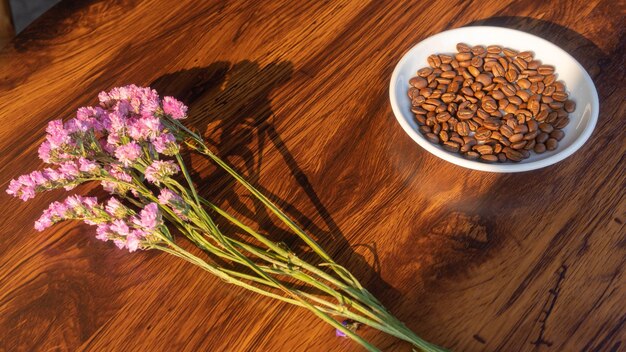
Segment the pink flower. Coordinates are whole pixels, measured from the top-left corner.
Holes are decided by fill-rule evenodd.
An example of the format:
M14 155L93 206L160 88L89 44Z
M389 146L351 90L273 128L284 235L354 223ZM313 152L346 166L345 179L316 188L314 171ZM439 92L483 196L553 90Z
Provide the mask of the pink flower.
M138 249L141 242L141 239L145 237L145 232L141 230L137 229L135 229L126 237L126 241L125 245L128 250L132 253Z
M145 118L153 116L160 105L160 100L157 92L149 88L143 88L139 95L141 100L141 106L140 111L141 115Z
M156 138L159 134L163 127L161 123L159 118L153 116L144 117L130 120L129 121L128 133L130 137L138 141Z
M109 239L110 229L110 225L106 223L102 223L97 225L96 232L97 233L96 238L102 241L106 241Z
M128 183L132 182L132 176L125 171L125 170L118 166L112 166L108 171L114 178L120 181L126 182Z
M62 179L68 180L72 180L79 176L80 175L80 171L78 167L75 162L70 161L62 163L59 167L58 171L60 174Z
M46 131L48 133L47 137L47 141L49 142L51 148L57 148L63 145L71 142L71 139L67 130L65 130L63 124L62 120L58 119L58 120L49 121Z
M79 162L79 170L82 172L92 174L96 172L99 168L98 164L95 162L91 160L85 158L81 158L77 161Z
M147 167L144 173L146 180L158 186L162 180L163 181L180 171L180 169L173 161L169 160L167 161L155 160L151 165Z
M182 119L186 118L188 107L178 100L169 96L163 97L163 111L174 119Z
M162 188L160 193L158 197L159 203L163 205L169 206L175 214L179 216L182 220L186 220L189 218L185 215L189 212L189 207L179 195L166 188Z
M45 176L43 172L38 170L36 170L32 172L29 175L31 179L37 186L43 186L49 183L49 181Z
M35 220L34 228L38 231L40 232L53 225L53 221L51 219L50 214L44 212L40 218L36 221Z
M182 201L182 198L177 194L166 188L163 189L162 188L158 197L159 203L163 205L167 205L175 202Z
M126 216L129 212L129 209L120 202L117 198L113 197L111 197L107 202L105 208L107 212L108 213L112 216L118 218L122 218Z
M85 120L81 120L74 118L69 120L64 124L65 129L70 133L74 133L78 132L85 133L89 131L92 127L92 125L91 121Z
M128 226L125 221L120 219L117 219L112 222L110 226L110 230L115 233L122 236L126 236L130 234L130 230Z
M51 159L51 154L52 148L50 142L46 140L39 146L38 151L39 158L43 161L47 163L50 163Z
M115 155L118 160L125 166L129 166L133 164L133 162L141 156L142 152L141 146L134 142L130 142L118 147L115 151Z
M138 218L136 218L133 220L136 225L140 226L146 230L150 231L154 229L161 224L161 215L157 203L148 203L141 211Z
M166 155L174 155L179 152L179 147L176 142L176 138L170 133L163 133L151 141L157 152Z

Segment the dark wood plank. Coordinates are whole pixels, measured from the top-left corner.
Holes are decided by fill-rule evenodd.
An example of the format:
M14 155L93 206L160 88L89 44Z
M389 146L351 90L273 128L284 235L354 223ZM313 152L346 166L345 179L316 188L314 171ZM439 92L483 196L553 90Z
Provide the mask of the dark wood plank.
M98 91L129 82L156 87L162 93L176 95L191 106L191 124L209 139L221 155L269 193L408 326L428 340L457 351L620 351L626 342L626 293L624 282L626 231L624 113L624 14L613 1L538 2L534 1L427 2L411 3L374 1L290 2L217 2L152 0L148 1L63 1L11 41L0 54L0 187L5 188L11 178L41 165L35 154L48 119L70 116L78 106L94 103ZM231 287L176 259L159 253L124 253L94 239L90 228L68 223L38 234L31 225L48 203L63 196L61 192L46 194L26 204L0 193L0 199L0 332L0 350L76 350L347 351L359 348L348 340L334 338L334 330L304 311ZM573 54L593 76L601 98L601 116L596 130L583 149L557 165L524 174L498 175L465 170L436 159L413 143L397 124L388 103L388 81L395 64L407 49L426 37L448 28L482 24L505 26L543 36ZM269 218L201 158L189 159L204 194L231 208L262 228L285 236ZM409 346L367 329L361 333L386 351L407 351Z

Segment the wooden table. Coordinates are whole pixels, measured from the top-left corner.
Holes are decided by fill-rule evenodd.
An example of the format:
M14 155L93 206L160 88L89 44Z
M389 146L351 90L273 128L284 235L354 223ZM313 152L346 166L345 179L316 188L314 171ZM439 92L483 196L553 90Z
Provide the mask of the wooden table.
M63 1L25 30L0 53L0 186L4 190L11 178L40 166L35 153L49 119L70 116L78 106L94 104L98 91L127 83L153 86L162 93L176 95L191 106L191 125L203 132L223 156L269 194L316 237L407 325L426 339L456 351L624 351L626 347L626 240L624 90L625 18L616 1L553 2L519 1L434 2L367 1L151 1ZM26 204L0 193L0 351L63 350L156 351L359 351L357 344L335 337L333 329L306 311L278 303L228 285L175 258L154 252L128 254L93 238L92 228L68 222L38 234L31 225L50 201L60 199L65 192L52 192ZM388 101L388 82L394 66L407 49L428 36L450 28L485 24L517 28L546 38L568 51L589 71L597 86L601 103L599 123L587 145L563 162L540 170L518 174L491 174L462 169L434 157L411 141L396 122ZM235 191L201 158L190 159L197 177L202 180L202 193L258 222L260 228L279 231L259 208ZM409 351L407 344L367 329L361 333L385 351Z

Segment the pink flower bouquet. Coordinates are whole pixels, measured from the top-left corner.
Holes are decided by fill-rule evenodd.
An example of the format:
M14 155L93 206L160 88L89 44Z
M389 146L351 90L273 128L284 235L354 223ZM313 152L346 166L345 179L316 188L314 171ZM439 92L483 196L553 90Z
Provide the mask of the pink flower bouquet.
M39 147L39 157L51 166L11 180L7 193L26 201L34 197L37 193L62 187L69 191L79 184L91 181L99 182L111 196L102 202L94 197L71 195L62 202L53 202L34 224L39 232L63 220L81 220L96 227L96 237L103 241L111 241L118 247L130 251L156 249L177 256L228 282L281 301L306 308L334 327L338 336L347 336L371 351L379 350L356 333L357 327L368 326L409 342L415 347L425 351L439 351L443 350L421 339L387 311L346 269L339 265L306 233L267 198L209 150L200 136L186 128L181 122L187 115L187 107L173 97L160 97L155 90L130 85L99 93L99 106L79 108L75 117L65 122L56 119L48 124L46 140ZM303 260L283 244L273 241L198 194L180 153L182 147L206 156L231 175L293 231L317 256L317 265ZM245 240L223 232L215 223L216 216L227 220L248 236ZM200 258L178 245L183 236L205 253Z

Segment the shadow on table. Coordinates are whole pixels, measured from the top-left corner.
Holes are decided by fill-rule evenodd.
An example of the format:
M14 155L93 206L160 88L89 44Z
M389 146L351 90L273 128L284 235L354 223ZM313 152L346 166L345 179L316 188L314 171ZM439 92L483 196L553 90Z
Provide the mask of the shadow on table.
M234 64L227 62L217 62L205 67L198 67L164 75L150 85L164 95L176 96L190 107L190 115L186 123L202 133L213 151L236 168L242 175L282 208L291 217L318 240L339 263L347 264L363 282L377 291L384 290L389 294L390 287L379 275L375 247L363 246L373 253L373 266L350 245L327 209L322 203L307 176L302 170L274 126L274 115L270 99L272 92L290 80L293 72L293 65L287 61L275 62L262 66L255 62L245 60ZM192 164L193 178L198 181L200 192L220 204L225 204L253 223L274 240L283 242L298 253L302 253L304 243L296 236L274 221L275 217L254 197L242 196L237 190L237 182L224 172L211 166L203 159L186 156L187 161ZM325 229L320 228L313 220L298 209L298 205L289 204L258 184L263 165L266 148L275 148L285 163L284 174L272 175L277 178L293 177L325 225ZM230 226L223 222L222 227Z

